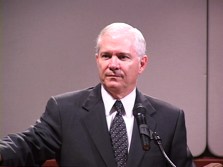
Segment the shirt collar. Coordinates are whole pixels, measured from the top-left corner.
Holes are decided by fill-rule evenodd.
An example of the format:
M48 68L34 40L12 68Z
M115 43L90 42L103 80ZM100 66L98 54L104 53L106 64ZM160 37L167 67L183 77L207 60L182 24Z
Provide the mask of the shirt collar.
M136 97L136 88L134 88L132 92L126 96L124 98L120 99L124 107L126 114L127 117L129 117L133 116L133 109ZM105 111L106 116L109 116L111 113L110 112L114 104L117 99L115 99L107 92L103 86L102 84L101 89L102 98L104 103Z

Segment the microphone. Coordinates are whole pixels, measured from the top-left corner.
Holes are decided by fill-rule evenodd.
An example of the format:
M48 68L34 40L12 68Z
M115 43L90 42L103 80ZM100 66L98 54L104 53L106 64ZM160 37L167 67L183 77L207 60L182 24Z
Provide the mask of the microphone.
M136 104L134 111L133 109L133 114L135 117L137 121L138 126L141 140L143 149L146 151L148 151L150 148L150 135L148 126L146 120L145 114L146 110L144 106L140 103Z
M133 115L134 115L137 121L138 126L141 139L142 143L142 146L145 151L148 151L150 148L150 140L154 140L155 142L158 146L162 154L167 161L171 166L172 167L176 167L176 166L169 158L165 152L165 151L162 145L162 141L160 137L157 133L152 131L149 129L147 124L145 115L146 109L141 103L137 103L139 104L136 104L133 111Z

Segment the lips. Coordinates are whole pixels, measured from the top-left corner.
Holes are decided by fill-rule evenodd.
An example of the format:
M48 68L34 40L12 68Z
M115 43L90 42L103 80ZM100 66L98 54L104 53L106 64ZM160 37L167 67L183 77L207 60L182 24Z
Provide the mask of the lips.
M122 77L123 76L120 70L117 70L113 71L109 71L105 73L105 76L112 77Z
M106 75L106 77L111 77L112 79L112 77L116 78L117 77L122 77L119 75L108 75L110 74Z

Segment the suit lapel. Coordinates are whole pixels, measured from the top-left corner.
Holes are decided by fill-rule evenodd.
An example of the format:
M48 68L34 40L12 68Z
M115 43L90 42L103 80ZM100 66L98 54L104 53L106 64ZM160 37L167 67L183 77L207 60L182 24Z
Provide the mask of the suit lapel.
M83 122L86 127L87 130L90 135L103 160L104 160L108 167L113 167L116 165L115 162L111 144L106 120L105 115L105 111L103 102L101 96L100 89L100 85L96 86L98 87L95 87L83 105L83 106L87 111L88 109L88 113L85 118L84 116Z
M129 167L133 167L140 166L141 161L142 161L146 151L143 150L139 133L138 126L135 118L134 120L133 131L131 144L128 159L127 166ZM135 104L140 103L146 108L146 117L147 123L149 127L152 131L154 131L156 127L156 123L152 116L155 112L155 110L147 98L143 95L137 90L136 99Z
M134 122L132 138L131 142L130 149L128 157L127 166L130 167L134 167L139 166L140 163L144 155L144 150L142 149L141 140L139 134L138 127L135 119L134 118Z
M103 101L101 97L101 88L100 83L99 85L95 87L92 91L89 96L83 104L83 108L87 110L88 112L84 118L83 120L83 124L85 125L87 130L90 135L91 138L99 152L102 158L108 167L112 167L116 166L111 144L105 115L105 111ZM130 149L128 157L127 167L134 167L139 166L146 152L143 150L136 120L134 120L133 131ZM143 95L137 90L135 104L140 103L142 103L146 108L146 115L147 123L149 127L152 131L154 131L156 127L156 123L152 116L155 112L155 110L147 98Z

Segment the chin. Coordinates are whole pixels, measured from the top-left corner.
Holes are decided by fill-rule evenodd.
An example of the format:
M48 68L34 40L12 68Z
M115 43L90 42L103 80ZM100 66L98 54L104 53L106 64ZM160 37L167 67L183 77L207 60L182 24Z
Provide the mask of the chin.
M119 90L121 86L120 85L119 83L104 83L104 87L109 90L114 90L112 91L116 90Z

